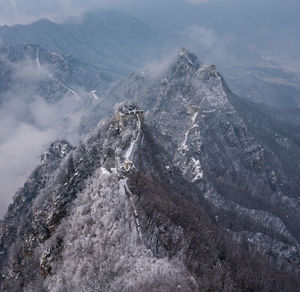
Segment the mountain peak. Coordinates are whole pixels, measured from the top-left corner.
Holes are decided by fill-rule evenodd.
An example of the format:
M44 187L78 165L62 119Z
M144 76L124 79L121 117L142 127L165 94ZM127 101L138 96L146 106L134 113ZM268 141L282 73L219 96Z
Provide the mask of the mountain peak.
M191 73L195 73L202 65L197 56L185 48L182 48L177 55L174 61L171 65L170 70L171 75L179 77L184 75L189 72Z
M187 49L186 48L182 48L179 53L177 57L176 62L177 64L181 64L183 63L188 65L194 69L197 70L201 67L201 63L197 56L191 52Z

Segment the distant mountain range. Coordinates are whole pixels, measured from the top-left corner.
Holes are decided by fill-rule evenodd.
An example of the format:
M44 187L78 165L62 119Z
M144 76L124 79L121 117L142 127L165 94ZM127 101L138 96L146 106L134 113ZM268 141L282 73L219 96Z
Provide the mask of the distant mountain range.
M152 59L154 54L161 51L161 41L167 37L160 31L153 29L137 18L122 13L109 11L107 12L93 12L84 14L82 17L71 19L61 24L57 24L45 19L26 25L4 26L0 27L0 39L9 44L18 44L22 43L38 45L47 50L54 51L66 55L70 54L79 60L97 66L103 71L107 71L108 74L114 74L118 76L122 76L136 70L137 67L141 67L148 61Z
M116 11L98 11L86 13L81 17L71 19L59 24L43 19L28 25L0 26L0 38L4 42L11 45L34 44L46 50L56 52L66 56L70 55L80 61L97 67L99 71L115 81L155 61L168 55L179 47L190 46L202 57L210 61L214 60L223 70L232 89L241 96L255 102L263 103L280 108L298 107L300 99L299 78L299 72L296 59L290 64L291 60L285 60L284 54L272 52L268 55L261 47L252 48L250 44L256 40L252 32L249 32L246 24L239 29L232 29L239 19L239 15L224 25L218 15L211 12L217 9L226 20L230 12L229 7L221 5L218 9L214 3L204 5L202 10L196 7L194 14L189 7L188 12L193 15L190 20L178 19L178 23L181 27L174 25L174 29L164 26L161 19L156 23L142 14L141 17L145 17L145 21L135 17ZM269 45L265 37L261 36L260 46ZM270 37L274 34L272 25L266 28ZM296 33L291 31L291 24L288 24L286 29L291 35ZM167 8L163 4L159 16ZM203 17L195 18L196 11ZM230 41L230 28L234 34ZM257 28L260 33L266 33L262 27L261 31ZM184 5L182 9L186 11L188 6ZM259 16L259 23L264 20ZM245 40L245 30L248 34ZM170 19L170 23L176 21ZM269 58L269 62L264 59Z

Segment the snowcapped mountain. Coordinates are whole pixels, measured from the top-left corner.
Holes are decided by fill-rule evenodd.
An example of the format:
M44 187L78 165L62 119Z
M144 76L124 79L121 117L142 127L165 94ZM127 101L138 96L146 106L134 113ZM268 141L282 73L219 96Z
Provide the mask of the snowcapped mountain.
M115 113L111 118L100 121L93 133L76 148L65 141L55 142L42 157L39 165L16 196L0 226L0 288L5 291L297 291L299 284L299 206L299 132L274 119L257 106L242 100L231 92L214 66L203 65L195 55L184 49L169 65L158 72L145 71L133 74L115 86L107 95L112 100L128 100L114 106Z
M152 28L139 19L123 13L115 11L101 11L86 13L79 18L70 19L61 24L57 24L45 19L43 19L28 25L24 25L4 26L0 27L0 38L5 42L11 44L21 44L19 43L35 44L40 46L47 50L58 52L62 54L70 54L75 58L85 63L92 64L99 67L105 73L119 78L136 70L152 59L153 55L157 57L158 48L161 48L160 41L168 37L158 30Z
M172 157L172 164L180 168L184 177L196 187L195 196L204 198L211 207L216 220L240 242L252 249L261 251L267 255L269 248L277 255L269 257L280 265L293 270L299 263L299 240L300 233L298 227L299 187L298 183L300 174L298 152L299 154L299 129L280 122L258 106L245 101L234 95L228 88L224 80L214 66L202 66L197 57L184 49L170 68L157 77L143 73L134 75L110 93L116 95L132 98L142 105L156 140ZM137 80L140 84L130 87L132 79Z

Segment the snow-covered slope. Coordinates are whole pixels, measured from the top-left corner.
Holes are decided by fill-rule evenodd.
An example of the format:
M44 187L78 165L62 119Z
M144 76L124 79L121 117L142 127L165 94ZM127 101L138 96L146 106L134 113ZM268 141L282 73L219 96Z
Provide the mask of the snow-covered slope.
M252 249L268 254L269 249L277 244L278 248L272 251L276 256L270 256L270 260L283 267L294 270L299 262L299 241L300 231L297 223L300 219L299 208L299 157L299 129L278 121L262 108L242 100L232 93L214 66L201 65L195 55L184 49L165 71L155 76L144 72L132 75L128 80L124 80L111 91L111 96L119 95L134 100L143 107L156 140L172 156L172 164L180 169L185 179L196 187L195 196L203 198L212 206L211 213L224 228L233 233L235 238Z
M5 79L1 79L1 96L5 95L5 92L11 90L16 82L20 82L25 91L35 86L36 91L31 94L39 94L44 97L47 101L52 102L62 99L65 95L69 95L75 99L79 98L79 93L88 92L95 90L104 92L108 86L114 79L108 74L103 72L98 68L79 61L75 58L52 51L48 51L43 49L37 45L19 44L18 45L2 44L0 47L1 62L3 62L1 69L1 75L5 76ZM25 71L23 74L19 72Z
M5 291L233 291L298 291L299 233L297 222L299 217L297 193L297 159L287 159L290 152L299 153L297 134L288 132L284 125L275 122L251 104L245 103L231 93L214 66L203 66L196 56L184 49L160 76L146 73L134 74L119 84L109 93L113 101L118 96L131 98L142 106L137 107L133 101L116 105L114 117L100 122L89 138L74 149L64 141L55 143L42 157L41 163L25 185L17 194L0 227L0 288Z

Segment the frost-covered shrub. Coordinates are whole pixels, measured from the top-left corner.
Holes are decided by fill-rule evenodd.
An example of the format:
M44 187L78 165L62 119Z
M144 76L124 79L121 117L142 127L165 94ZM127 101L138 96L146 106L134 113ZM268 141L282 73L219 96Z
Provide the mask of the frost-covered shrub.
M180 263L166 258L156 259L140 240L132 213L131 205L124 188L124 180L121 184L116 176L103 169L99 169L86 183L86 188L75 201L70 217L62 223L56 233L63 237L63 250L59 262L52 262L53 274L46 279L45 288L49 291L138 291L138 288L149 287L160 283L165 286L184 283L186 273ZM51 242L45 244L44 248Z

